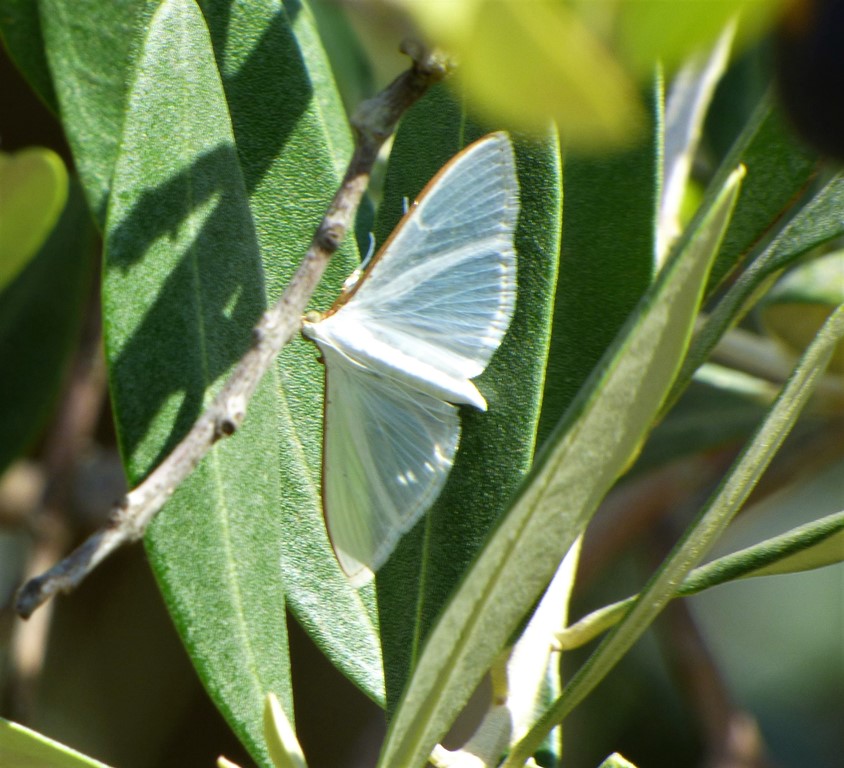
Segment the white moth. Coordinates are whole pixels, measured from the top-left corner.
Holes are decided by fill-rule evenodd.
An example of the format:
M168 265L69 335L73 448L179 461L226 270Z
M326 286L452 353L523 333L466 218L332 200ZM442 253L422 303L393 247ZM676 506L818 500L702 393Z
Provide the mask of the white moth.
M317 322L304 322L303 333L319 345L326 370L326 389L322 492L326 526L340 565L356 587L366 583L391 554L401 536L411 528L440 494L454 461L460 435L459 403L486 410L488 404L471 380L483 372L511 323L516 297L516 259L513 241L519 206L513 147L505 133L494 133L462 150L432 179L358 279L346 288L334 306Z

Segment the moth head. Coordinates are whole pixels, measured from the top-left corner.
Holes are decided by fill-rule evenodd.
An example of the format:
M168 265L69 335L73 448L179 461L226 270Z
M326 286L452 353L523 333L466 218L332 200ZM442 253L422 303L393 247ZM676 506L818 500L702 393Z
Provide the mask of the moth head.
M313 331L312 326L317 324L324 319L324 313L312 310L305 313L302 318L302 324L301 333L307 338L313 338Z

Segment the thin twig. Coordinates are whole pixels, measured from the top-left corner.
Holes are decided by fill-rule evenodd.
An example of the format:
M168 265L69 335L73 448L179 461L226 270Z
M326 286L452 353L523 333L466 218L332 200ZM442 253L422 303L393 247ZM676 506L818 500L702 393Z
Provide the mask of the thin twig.
M394 129L403 112L446 74L446 66L442 58L416 44L405 44L403 51L413 58L413 65L373 99L363 103L352 120L356 141L356 147L343 180L316 232L306 255L281 298L263 316L253 331L253 342L216 398L170 455L139 485L125 496L112 510L108 524L48 571L24 584L17 597L17 611L24 618L58 592L70 592L110 553L123 545L141 538L151 521L180 484L187 478L219 438L233 434L244 420L248 403L257 385L280 351L298 333L302 314L331 257L335 253L349 228L368 183L371 171L381 146Z

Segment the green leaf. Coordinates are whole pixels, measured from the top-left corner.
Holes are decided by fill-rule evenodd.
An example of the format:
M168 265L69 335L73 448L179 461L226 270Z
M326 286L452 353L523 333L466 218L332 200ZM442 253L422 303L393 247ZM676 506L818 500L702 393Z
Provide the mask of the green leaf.
M739 263L750 263L730 287L698 330L668 403L672 402L684 391L695 372L705 361L723 335L748 309L746 303L770 281L772 275L810 249L835 237L844 227L838 223L835 213L841 191L838 175L827 181L790 220L786 216L817 173L816 159L797 144L782 114L772 108L767 98L760 105L716 175L711 189L717 189L738 161L748 169L748 182L743 185L737 207L707 285L707 296L711 296ZM711 200L711 193L699 210L698 217L704 215Z
M563 235L561 257L562 276L556 294L551 344L539 433L539 445L544 442L651 283L656 269L656 231L660 189L662 145L662 83L655 80L649 94L651 128L644 141L627 152L608 155L580 155L571 151L564 160Z
M131 90L108 213L103 301L107 352L117 428L131 484L135 484L167 454L199 414L213 387L249 345L250 331L266 302L258 248L224 95L203 17L193 0L165 0L154 15L138 61L137 78ZM255 395L246 425L237 436L212 450L155 521L146 540L157 575L175 622L209 693L257 761L269 766L262 726L265 693L276 690L290 709L291 697L278 521L265 514L277 501L280 485L271 379L266 379Z
M20 725L0 718L0 764L16 768L109 768L104 764L74 750Z
M58 113L57 102L45 54L38 3L31 0L0 0L0 37L10 56L36 93L54 114Z
M0 370L15 374L0 376L0 417L4 438L0 445L0 473L36 439L51 415L79 335L90 291L94 268L94 234L78 186L71 185L67 202L57 224L41 249L17 277L0 292Z
M205 17L214 25L211 37L194 2L162 3L142 45L127 110L108 216L104 309L112 391L121 445L132 484L147 473L178 443L251 341L251 329L269 301L278 295L302 256L339 178L339 159L351 144L306 10L290 4L290 19L269 2L239 5L228 15L222 6L209 7ZM214 449L161 513L146 537L150 558L170 610L208 690L259 763L270 764L263 740L263 694L274 690L291 713L287 663L285 601L331 660L373 698L383 700L383 682L372 594L353 591L339 570L325 534L318 497L322 377L313 347L300 341L289 346L253 397L243 430ZM331 268L316 300L327 302L356 258L348 247ZM309 47L307 56L323 67L316 74L304 66L299 40ZM225 62L222 82L217 61ZM214 58L212 40L221 46Z
M708 588L739 578L784 574L816 569L841 562L844 558L844 511L811 522L769 539L720 558L694 570L684 582L679 593L683 595L694 594Z
M532 460L544 365L547 352L550 309L556 277L560 219L559 155L553 139L533 144L515 141L521 208L516 238L518 281L517 311L508 333L484 374L476 380L490 407L486 414L463 409L461 444L455 465L441 496L419 524L401 543L377 580L389 708L394 707L427 633L447 598L477 552L485 536L520 483ZM395 141L377 225L378 240L383 240L403 211L402 198L412 198L453 154L488 131L469 123L443 86L433 91L406 115Z
M824 372L835 346L844 336L844 305L827 322L792 374L766 418L698 517L657 572L651 578L621 622L612 631L569 683L563 695L547 713L534 732L515 748L507 765L520 765L518 758L531 754L532 746L541 740L545 732L558 723L604 678L609 671L640 637L675 593L677 588L726 528L745 501L787 436Z
M549 439L510 509L467 574L430 635L390 728L379 766L421 766L438 740L442 737L494 659L551 578L567 551L584 529L600 500L635 455L675 376L687 345L710 266L735 202L741 173L735 173L698 231L665 267L622 333ZM539 745L537 741L521 757L520 766Z
M366 49L349 20L347 10L338 4L318 0L311 4L321 39L331 62L332 71L347 111L352 112L360 102L372 95L375 89L373 66L370 59L375 58L374 52ZM390 41L384 40L384 44L388 45Z
M50 149L33 147L10 155L0 151L0 292L12 281L45 241L63 209L67 199L68 181L67 172L60 157Z
M158 3L152 0L124 3L102 3L97 0L38 0L45 48L64 128L91 211L101 228L104 222L111 180L118 149L127 93L137 49L150 15Z
M260 247L267 300L274 301L283 291L309 245L317 225L341 179L352 150L350 131L308 6L287 1L281 14L276 0L254 0L246 4L202 3L221 69L242 171ZM322 461L323 373L314 345L299 338L282 351L273 374L274 442L263 449L279 461L281 482L276 499L267 499L266 515L272 526L280 526L278 546L288 605L297 620L336 667L376 702L384 702L384 682L373 590L355 591L341 572L327 538L319 494ZM346 276L360 263L352 236L333 258L313 300L313 308L325 309L333 303Z
M839 173L826 181L820 189L807 200L788 223L754 261L748 277L742 276L748 282L755 282L764 276L770 275L790 265L801 255L844 234L844 223L840 214L844 204L844 173ZM738 293L742 293L747 287L743 284Z

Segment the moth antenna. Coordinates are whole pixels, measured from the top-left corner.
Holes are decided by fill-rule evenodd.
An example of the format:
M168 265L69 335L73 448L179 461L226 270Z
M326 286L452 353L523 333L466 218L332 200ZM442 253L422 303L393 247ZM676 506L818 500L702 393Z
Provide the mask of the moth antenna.
M371 259L375 252L376 242L374 234L371 230L369 233L369 246L368 250L361 263L360 268L365 269L368 265Z
M369 249L360 264L347 278L344 282L342 288L342 293L349 293L359 281L375 252L375 239L374 235L371 231L369 234Z

